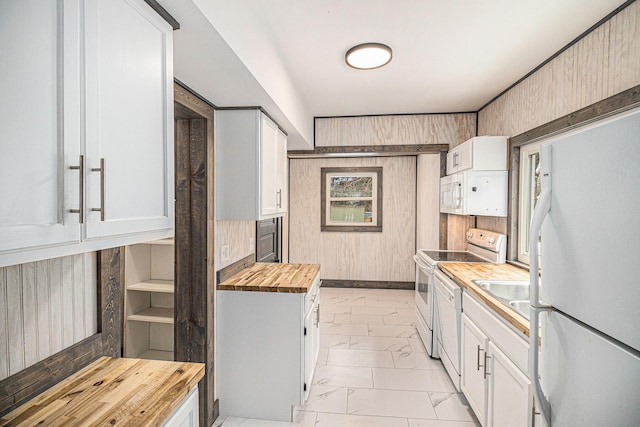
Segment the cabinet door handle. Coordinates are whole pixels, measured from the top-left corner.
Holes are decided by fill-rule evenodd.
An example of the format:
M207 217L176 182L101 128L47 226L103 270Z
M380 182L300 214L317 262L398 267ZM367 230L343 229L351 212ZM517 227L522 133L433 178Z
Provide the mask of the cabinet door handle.
M485 380L487 377L487 376L491 375L491 374L487 372L487 360L491 358L491 356L488 356L486 352L484 352L484 367L483 365L484 371L483 376Z
M70 166L69 169L79 171L79 209L70 209L69 212L79 214L79 222L80 224L84 223L84 180L85 170L84 155L79 155L79 166Z
M105 159L101 157L100 162L100 167L91 169L92 172L100 172L100 208L92 208L91 210L95 212L100 212L101 221L105 221L105 173L106 175L105 166Z
M282 206L282 191L281 189L277 191L277 208L281 208Z
M320 304L317 305L316 314L316 319L315 326L318 326L320 322Z
M480 365L480 352L485 350L481 349L479 345L477 345L477 371L479 371L481 367L483 367L484 366Z

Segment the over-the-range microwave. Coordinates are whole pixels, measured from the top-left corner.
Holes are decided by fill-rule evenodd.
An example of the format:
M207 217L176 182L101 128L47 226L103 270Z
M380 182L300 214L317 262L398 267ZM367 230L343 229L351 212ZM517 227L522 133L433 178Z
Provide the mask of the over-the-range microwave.
M440 213L446 213L464 215L472 215L502 217L507 217L507 211L508 171L478 171L468 170L440 178Z

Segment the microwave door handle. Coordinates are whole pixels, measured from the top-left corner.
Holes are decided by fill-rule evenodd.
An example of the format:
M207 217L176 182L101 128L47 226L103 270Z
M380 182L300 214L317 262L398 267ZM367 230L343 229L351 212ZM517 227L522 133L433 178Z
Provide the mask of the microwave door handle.
M551 412L550 404L542 390L539 375L539 353L538 348L539 314L544 311L551 311L552 307L541 302L539 295L539 256L538 241L542 225L550 209L551 185L551 172L550 168L551 158L551 145L543 145L541 149L540 163L541 167L541 192L531 220L529 242L530 272L530 321L529 344L529 370L535 396L546 424L550 426Z

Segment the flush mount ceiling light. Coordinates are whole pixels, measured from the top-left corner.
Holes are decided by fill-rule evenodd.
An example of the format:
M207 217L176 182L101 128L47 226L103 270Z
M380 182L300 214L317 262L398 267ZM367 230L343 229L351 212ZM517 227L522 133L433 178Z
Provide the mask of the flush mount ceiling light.
M392 58L392 51L389 46L379 43L365 43L353 47L346 52L345 56L345 60L348 65L353 68L366 70L379 68L389 63Z

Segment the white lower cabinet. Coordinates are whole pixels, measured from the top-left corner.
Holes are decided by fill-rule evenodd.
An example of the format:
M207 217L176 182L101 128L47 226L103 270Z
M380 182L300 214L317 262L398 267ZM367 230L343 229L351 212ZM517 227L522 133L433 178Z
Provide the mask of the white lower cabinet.
M481 424L486 427L486 401L487 389L485 379L485 358L488 342L487 336L463 313L462 316L461 339L462 352L461 369L461 388Z
M198 387L196 386L191 390L187 396L182 402L172 413L162 425L164 427L199 427L199 414L198 395L199 397Z
M279 421L292 421L293 407L304 404L308 396L319 351L319 276L317 276L307 293L294 293L220 290L216 292L217 341L216 346L217 396L220 403L220 415Z
M480 422L483 427L513 427L533 425L533 396L530 381L526 373L528 343L495 315L466 293L464 293L461 335L462 356L461 365L461 388Z
M525 426L530 425L530 420L532 404L531 383L526 375L515 366L500 349L490 342L487 353L488 373L488 398L487 425L497 427Z

